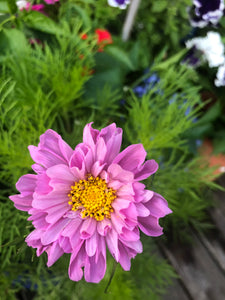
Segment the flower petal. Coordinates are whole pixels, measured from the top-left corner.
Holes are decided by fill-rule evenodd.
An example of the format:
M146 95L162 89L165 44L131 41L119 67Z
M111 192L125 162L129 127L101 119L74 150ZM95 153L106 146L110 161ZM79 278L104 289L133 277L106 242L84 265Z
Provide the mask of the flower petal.
M127 247L120 241L118 242L118 246L120 254L119 262L122 267L125 271L129 271L131 266L131 258L134 258L136 256L136 252L135 252L131 249Z
M103 138L107 147L107 152L105 158L105 162L106 160L108 164L110 164L116 156L119 153L122 141L122 130L121 128L117 128L115 123L113 123L106 127L101 130L100 134Z
M98 135L99 137L99 130L93 129L91 125L92 125L93 122L87 124L84 129L83 134L83 142L87 145L92 149L93 153L95 153L95 147L97 140Z
M56 242L55 242L45 250L48 256L48 260L47 265L49 267L54 264L56 260L57 260L62 256L64 252L62 248L59 245L57 240Z
M102 236L106 236L108 232L112 227L111 222L107 219L103 219L102 221L98 222L97 223L97 229L98 233Z
M87 256L84 247L81 247L77 254L77 252L73 252L70 259L69 272L68 270L69 276L69 278L74 281L78 281L82 279L83 275L83 272L82 267L84 267L87 259Z
M95 230L93 235L88 239L86 240L85 245L85 249L88 256L91 257L94 255L95 255L98 244L98 235Z
M106 268L106 259L105 255L101 252L99 255L97 261L95 257L96 256L89 257L89 264L86 266L85 267L84 276L86 281L89 282L98 283L101 281L105 274Z
M82 239L87 239L91 237L94 233L96 229L96 220L95 220L92 218L89 217L87 218L83 221L80 231L81 240Z
M43 232L42 236L41 237L41 241L43 245L47 245L55 241L59 238L61 232L65 227L69 221L68 219L61 219L56 223L54 224L50 227L49 227L47 231Z
M32 195L30 196L14 195L10 196L9 195L9 199L13 201L14 202L14 206L18 209L24 211L29 211L32 207L32 203L33 199Z
M135 172L138 167L144 162L146 156L146 152L142 144L135 144L129 146L117 155L113 161L113 163L119 164L123 169L133 172Z
M56 223L59 219L63 217L66 212L70 210L71 206L67 203L62 203L58 205L56 205L54 206L46 209L47 214L46 219L47 222L51 224Z
M44 211L39 211L36 209L31 209L30 211L29 209L29 214L31 214L31 216L27 219L30 221L32 221L33 226L36 228L45 230L49 227L49 223L47 223L45 219L47 214L48 213L42 212Z
M150 210L150 214L156 217L160 218L165 216L168 214L172 213L171 209L168 207L168 203L167 202L160 194L154 193L154 195L149 201L145 203L145 206Z
M40 138L40 142L38 146L39 147L32 146L32 145L28 147L31 156L34 161L39 164L47 168L57 164L65 164L69 162L69 159L72 154L73 150L63 141L60 135L59 135L54 131L50 129L49 128Z
M46 209L53 206L61 204L67 204L68 202L68 192L70 191L54 191L46 195L42 195L40 194L34 193L33 197L34 199L32 203L33 208L40 209Z
M139 227L146 235L151 236L159 236L163 234L163 229L159 224L159 219L155 217L150 215L150 216L143 218L145 217L139 217L138 219Z
M108 247L110 252L117 262L118 262L119 258L118 241L118 235L115 230L111 229L113 230L111 230L107 233L106 238L107 245Z
M135 173L135 180L143 180L147 178L156 172L158 168L158 165L156 161L152 159L145 162L143 166L138 167L136 172Z

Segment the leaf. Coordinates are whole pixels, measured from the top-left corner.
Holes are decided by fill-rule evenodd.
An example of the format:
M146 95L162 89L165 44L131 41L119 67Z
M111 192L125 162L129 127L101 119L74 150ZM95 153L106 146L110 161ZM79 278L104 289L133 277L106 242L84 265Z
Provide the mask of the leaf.
M3 13L9 13L9 8L6 1L0 1L0 12Z
M58 34L62 32L62 31L60 28L53 20L41 13L36 11L31 11L23 17L23 19L27 26L40 31L52 34Z
M9 51L13 52L14 54L17 53L25 53L28 48L28 44L26 39L23 33L15 28L11 29L3 29L0 33L0 52L6 53Z
M176 54L169 58L167 60L152 67L152 70L156 71L159 70L166 70L172 65L173 65L181 60L181 59L187 51L187 49L184 49L182 50Z
M118 61L120 62L129 69L131 70L135 70L135 68L130 58L126 52L115 46L109 46L105 48L105 52L112 56Z

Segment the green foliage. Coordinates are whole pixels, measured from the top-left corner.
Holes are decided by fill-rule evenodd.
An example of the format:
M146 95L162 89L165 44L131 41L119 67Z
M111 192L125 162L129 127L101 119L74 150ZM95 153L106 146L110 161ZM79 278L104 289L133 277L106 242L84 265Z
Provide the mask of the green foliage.
M212 188L217 187L212 181L214 177L212 169L208 169L204 162L197 156L194 160L190 153L191 151L186 139L191 137L186 134L195 130L199 123L196 119L202 106L198 93L199 89L193 85L193 72L183 66L172 66L167 70L163 70L160 74L160 81L145 95L141 98L136 98L132 92L128 102L128 116L126 126L126 133L130 142L143 144L150 158L154 158L159 164L159 170L154 177L153 188L165 197L169 203L169 207L173 210L173 214L166 218L169 222L170 234L178 237L183 235L183 229L187 229L191 225L195 226L199 229L208 225L206 218L206 208L210 206L210 201L203 196L204 188L207 185ZM148 182L151 189L152 182ZM156 64L154 68L159 70Z
M91 284L83 281L76 283L68 279L69 255L64 255L50 268L46 267L47 257L46 253L37 258L35 250L26 246L24 239L34 229L27 219L27 213L16 210L7 196L16 193L15 184L21 175L32 172L31 167L32 163L27 146L38 144L40 135L48 128L56 129L73 148L81 141L83 128L87 122L94 121L94 127L100 128L114 122L124 130L124 146L133 143L143 143L149 158L158 161L160 167L155 176L146 182L147 186L163 195L168 201L173 213L163 220L167 238L173 242L176 237L180 238L190 225L200 229L208 225L205 212L211 205L205 192L205 186L212 188L218 187L212 182L212 169L208 168L189 146L194 140L212 131L214 124L221 116L222 104L218 103L202 115L203 104L200 97L199 78L195 72L179 64L187 50L177 51L182 48L180 41L188 32L190 28L187 18L186 6L191 4L189 0L173 1L158 0L154 2L142 1L136 20L130 41L123 43L120 37L126 11L106 5L107 0L70 0L47 6L45 15L35 11L19 11L15 5L15 1L0 1L0 10L5 14L0 16L0 191L0 293L0 300L16 299L16 292L30 290L35 299L96 300L129 299L161 299L175 274L170 265L158 256L150 238L142 237L145 251L133 260L130 272L126 272L118 265L107 293L104 292L112 272L114 261L108 254L106 276L99 285ZM151 64L151 72L157 72L161 80L141 98L137 98L131 90L151 73L139 78L139 71ZM113 45L106 46L103 52L98 52L97 41L95 33L96 28L108 28L113 34ZM224 144L221 140L224 131L220 128L217 134L217 149L224 150ZM40 43L31 44L30 40L39 39ZM88 37L85 41L80 37L86 32ZM125 108L121 103L122 99L128 104Z
M184 38L190 31L191 29L188 19L188 16L186 7L192 5L192 0L175 0L171 1L161 0L156 1L141 1L141 6L138 12L137 19L134 28L134 33L137 38L140 42L142 46L142 55L147 59L149 63L154 60L155 56L160 52L163 47L168 47L168 53L175 53L182 48L181 47L180 39ZM176 51L171 51L172 49L176 49Z

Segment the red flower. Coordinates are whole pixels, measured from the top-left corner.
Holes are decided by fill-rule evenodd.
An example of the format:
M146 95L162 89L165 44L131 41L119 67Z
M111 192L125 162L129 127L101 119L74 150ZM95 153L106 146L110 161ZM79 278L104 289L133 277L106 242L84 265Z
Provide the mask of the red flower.
M96 29L95 32L97 35L97 43L99 46L99 50L97 51L103 51L103 49L106 45L114 43L113 42L111 35L107 30L101 29Z
M103 29L96 29L95 32L96 33L97 45L99 46L98 51L101 52L102 52L104 47L109 44L112 44L113 42L111 35L107 30ZM81 35L81 39L84 40L86 40L88 37L89 36L85 33Z

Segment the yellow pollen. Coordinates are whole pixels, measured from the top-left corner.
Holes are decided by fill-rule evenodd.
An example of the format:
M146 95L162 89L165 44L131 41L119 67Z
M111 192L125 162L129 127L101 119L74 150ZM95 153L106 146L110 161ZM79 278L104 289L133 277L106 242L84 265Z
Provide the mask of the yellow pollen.
M116 197L116 191L108 187L104 179L102 179L99 177L93 177L92 175L88 175L87 180L79 180L79 182L75 182L73 186L71 186L71 190L68 195L69 199L68 204L72 206L72 211L80 211L82 219L83 218L89 217L94 218L99 222L105 218L110 218L113 211L111 204Z

